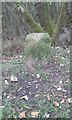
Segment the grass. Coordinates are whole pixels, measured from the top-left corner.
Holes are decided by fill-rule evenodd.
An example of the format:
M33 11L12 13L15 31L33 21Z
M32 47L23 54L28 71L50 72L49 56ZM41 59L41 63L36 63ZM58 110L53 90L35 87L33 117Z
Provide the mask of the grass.
M26 65L24 63L25 57L22 56L22 58L16 58L18 59L14 58L9 60L4 61L2 65L4 75L3 78L3 89L5 94L6 92L6 95L5 97L4 95L3 98L3 104L4 106L2 111L4 116L7 112L8 118L12 118L12 116L16 118L20 117L19 116L18 112L17 114L17 109L21 111L26 111L27 113L27 118L33 117L31 115L32 110L33 111L37 111L39 112L39 116L37 117L41 118L45 118L48 113L50 116L50 118L70 118L70 104L69 104L65 102L61 104L60 103L61 108L53 105L53 101L57 101L59 104L61 100L61 98L52 96L51 95L47 90L52 88L52 83L47 80L49 80L49 76L46 73L44 69L44 64L42 64L38 59L34 65L35 68L37 69L38 73L41 77L42 81L47 81L43 83L40 87L41 90L41 88L45 91L39 91L39 90L35 92L36 97L32 97L32 99L30 99L27 101L26 101L23 99L20 100L20 96L19 98L9 98L9 99L6 97L9 93L14 93L12 94L16 93L17 90L21 87L18 83L6 85L4 81L5 77L6 79L6 74L9 77L8 82L10 82L10 79L11 75L16 75L18 73L20 74L21 78L24 78L22 79L29 82L33 82L32 81L36 76L31 74L31 73L27 71ZM47 96L49 93L51 97L51 101L48 101ZM66 64L62 61L57 61L61 63L59 64ZM39 56L37 55L39 54L35 54L35 57ZM38 49L37 53L41 50L39 49ZM66 60L69 62L69 61L68 57ZM43 43L42 46L40 43L41 47L39 48L43 47ZM44 50L43 53L41 54L44 54ZM49 49L47 48L46 48L47 50ZM60 54L59 52L58 55ZM0 112L1 114L1 109ZM45 43L44 44L45 46ZM57 51L56 52L57 54ZM47 56L47 53L46 54ZM55 82L55 79L54 80Z
M0 118L2 118L2 108L0 108Z

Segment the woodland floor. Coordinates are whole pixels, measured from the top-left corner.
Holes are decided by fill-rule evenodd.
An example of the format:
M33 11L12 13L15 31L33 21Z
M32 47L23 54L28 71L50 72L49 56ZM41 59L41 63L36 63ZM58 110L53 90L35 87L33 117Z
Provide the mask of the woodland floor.
M3 83L2 81L3 87L3 110L3 115L8 116L8 118L13 118L11 117L18 118L25 118L25 117L29 118L33 117L46 118L70 118L70 103L71 105L70 96L70 81L69 79L70 75L69 71L70 67L70 51L68 47L68 49L64 49L57 47L59 48L52 48L51 54L52 56L52 58L50 62L43 63L39 61L36 61L34 64L34 68L36 69L37 73L35 74L31 73L26 66L24 62L24 55L10 57L2 56L2 71ZM16 77L18 81L11 81L11 76L13 75Z

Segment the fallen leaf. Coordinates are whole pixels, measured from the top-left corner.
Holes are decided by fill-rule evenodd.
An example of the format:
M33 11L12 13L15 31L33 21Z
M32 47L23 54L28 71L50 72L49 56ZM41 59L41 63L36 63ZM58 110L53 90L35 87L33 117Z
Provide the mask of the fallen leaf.
M39 112L35 111L30 113L32 114L31 115L34 117L38 116Z
M13 58L14 57L11 57L11 61Z
M46 118L50 118L48 117L51 115L47 114Z
M61 109L61 105L59 108Z
M70 51L70 50L68 50L67 52L69 55Z
M63 59L65 59L65 57L60 57Z
M21 54L19 57L20 58L22 58Z
M26 118L25 112L21 112L20 114L19 112L19 118Z
M24 96L23 96L19 99L23 99L28 100L28 96L26 95Z
M56 93L54 96L57 97L55 96L61 97L65 97L61 94Z
M10 79L11 79L11 82L17 82L18 80L16 76L12 75Z
M40 76L41 75L37 74L37 78L40 78Z
M8 95L7 98L8 99L12 96L10 95Z
M61 104L65 102L65 99L63 97L61 103L60 101Z
M7 84L9 84L7 80L5 80L5 84L9 85Z
M29 92L30 95L33 93Z
M51 100L50 96L46 96L48 97L48 101L50 101Z
M5 98L6 95L6 92L3 94Z
M62 81L59 82L62 84Z
M41 117L44 118L49 118L50 115L47 113L46 113Z
M68 103L71 103L71 98L69 98L67 99Z
M58 102L54 102L52 103L56 106L59 106L59 103Z
M35 97L38 97L40 95L36 94Z
M60 64L60 66L64 66L64 64Z
M56 89L59 91L61 91L63 89L60 87Z
M36 90L38 87L38 85L36 85Z
M65 98L67 98L66 94L64 97Z
M65 99L63 98L61 99L65 101Z
M62 90L63 92L67 92L67 90L63 89Z

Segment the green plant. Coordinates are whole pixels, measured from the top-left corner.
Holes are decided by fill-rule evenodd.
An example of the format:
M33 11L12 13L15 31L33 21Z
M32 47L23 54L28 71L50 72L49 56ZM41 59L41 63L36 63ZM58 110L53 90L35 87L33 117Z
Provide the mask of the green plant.
M0 118L2 118L2 108L0 108Z

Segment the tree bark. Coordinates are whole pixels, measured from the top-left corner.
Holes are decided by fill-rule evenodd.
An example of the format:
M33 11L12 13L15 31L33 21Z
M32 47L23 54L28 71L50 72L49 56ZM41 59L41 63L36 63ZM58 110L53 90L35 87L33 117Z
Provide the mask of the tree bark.
M52 40L52 46L56 46L58 43L58 38L61 33L62 29L62 27L67 26L70 22L70 16L68 12L68 3L63 3L60 14L57 21L56 26L53 33Z
M52 21L49 14L49 3L47 2L40 2L36 4L37 15L38 15L40 22L41 25L47 33L48 33L51 37L54 29L54 27Z
M24 11L22 14L24 17L25 22L28 24L33 31L38 33L41 32L45 32L45 30L43 30L43 29L33 18L27 11Z

